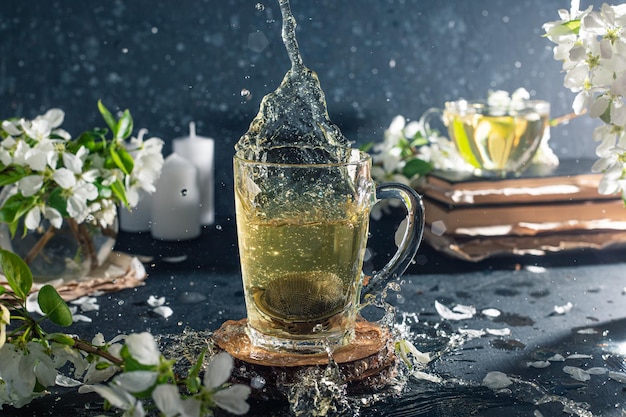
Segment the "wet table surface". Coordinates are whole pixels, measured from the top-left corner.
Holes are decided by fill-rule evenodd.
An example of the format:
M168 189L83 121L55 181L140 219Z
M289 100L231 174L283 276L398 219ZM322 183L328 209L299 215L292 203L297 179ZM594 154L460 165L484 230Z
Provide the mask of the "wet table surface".
M430 352L434 359L421 371L440 380L436 383L409 376L399 395L384 395L365 407L359 398L345 414L367 416L566 416L623 416L626 410L626 383L614 379L626 370L626 266L618 261L624 257L624 250L571 252L538 257L511 257L494 259L475 264L456 260L437 253L423 244L416 261L402 278L401 291L388 293L387 301L396 307L396 321L411 331L407 337L421 351ZM98 331L108 340L121 333L148 331L156 335L179 335L186 331L215 331L225 320L245 317L242 286L239 273L234 224L229 218L203 230L202 237L191 241L167 243L152 240L147 234L121 234L116 249L130 253L153 256L145 265L149 275L144 286L98 296L99 311L84 313L93 319L92 323L76 323L71 331L88 340ZM102 399L93 395L80 395L73 391L59 390L20 409L5 408L0 415L15 416L95 416L103 414ZM372 225L372 259L366 267L376 268L376 259L383 259L390 244L377 235L391 226L381 223ZM477 312L472 317L460 320L444 319L435 307L436 302L451 309L458 305L473 306ZM252 401L251 415L290 415L287 404ZM147 303L150 295L165 297L174 314L166 319L153 313ZM503 372L512 383L502 389L485 386L482 380L492 371ZM587 378L570 376L572 367L591 371ZM501 314L497 317L482 313L486 309L497 309ZM175 263L165 258L186 255L184 260Z

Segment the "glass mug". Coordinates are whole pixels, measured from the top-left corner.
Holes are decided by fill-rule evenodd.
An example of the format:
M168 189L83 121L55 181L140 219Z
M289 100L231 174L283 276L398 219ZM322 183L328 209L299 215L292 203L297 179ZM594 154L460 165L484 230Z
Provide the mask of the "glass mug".
M271 351L305 353L319 353L348 344L352 339L362 291L372 293L380 290L387 281L398 277L404 272L415 255L421 241L424 224L424 213L421 198L414 190L401 184L385 184L375 189L371 176L371 157L366 153L352 149L349 162L321 164L285 164L250 161L234 156L234 183L239 251L248 323L247 333L254 345ZM368 233L370 209L377 200L399 198L405 205L408 219L406 231L397 251L388 264L372 277L364 289L362 268Z
M501 105L491 105L483 101L473 101L459 100L445 103L444 109L431 108L422 115L420 123L424 137L429 137L431 119L435 116L439 116L447 129L450 138L462 158L474 168L474 174L478 176L497 177L518 176L529 166L540 145L549 122L550 106L548 102L540 100L527 100L505 107Z

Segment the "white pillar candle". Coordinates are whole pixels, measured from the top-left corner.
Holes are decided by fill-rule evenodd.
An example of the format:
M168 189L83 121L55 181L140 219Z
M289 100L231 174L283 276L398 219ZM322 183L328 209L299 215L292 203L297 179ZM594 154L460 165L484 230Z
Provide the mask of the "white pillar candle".
M121 204L119 210L119 226L121 230L129 232L142 232L150 230L152 218L152 214L153 194L140 190L138 204L130 210Z
M165 159L160 177L157 182L152 205L152 222L151 233L154 238L166 240L182 240L191 239L199 236L201 231L200 216L198 177L197 168L189 161L176 153L172 153Z
M195 124L192 120L189 127L190 131L189 136L178 138L173 140L173 151L193 163L198 170L199 185L200 191L200 220L202 225L209 225L214 223L215 212L214 205L214 141L212 138L196 136Z

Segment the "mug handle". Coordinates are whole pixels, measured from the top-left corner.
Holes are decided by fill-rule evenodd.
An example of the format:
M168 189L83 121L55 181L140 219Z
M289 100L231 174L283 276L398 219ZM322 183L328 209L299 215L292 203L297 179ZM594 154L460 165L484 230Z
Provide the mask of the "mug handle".
M439 108L434 107L428 109L424 112L420 118L419 122L419 126L420 132L422 136L432 143L433 141L429 132L431 131L430 126L430 122L433 117L437 116L441 119L443 119L443 110Z
M398 183L387 183L376 188L376 201L394 198L400 199L406 208L407 214L406 218L407 224L402 240L396 252L389 262L379 271L372 276L364 287L362 293L362 297L368 295L373 295L381 291L388 282L396 279L404 273L416 254L422 239L425 221L424 208L421 196L409 186Z

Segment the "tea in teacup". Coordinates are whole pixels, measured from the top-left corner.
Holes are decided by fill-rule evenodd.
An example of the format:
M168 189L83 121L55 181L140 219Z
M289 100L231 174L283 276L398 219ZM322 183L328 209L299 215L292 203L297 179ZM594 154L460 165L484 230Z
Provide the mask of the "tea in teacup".
M446 103L443 111L432 109L426 112L423 120L428 124L428 118L439 111L450 138L465 161L475 168L475 174L482 176L497 176L518 175L529 165L540 145L549 122L550 103L539 100L526 100L505 107L480 101L473 102L460 100Z

